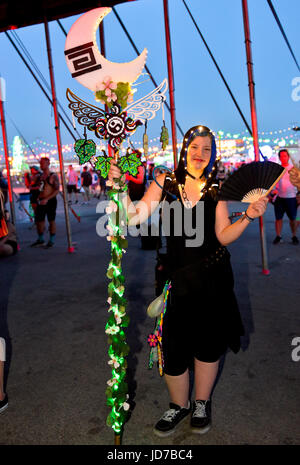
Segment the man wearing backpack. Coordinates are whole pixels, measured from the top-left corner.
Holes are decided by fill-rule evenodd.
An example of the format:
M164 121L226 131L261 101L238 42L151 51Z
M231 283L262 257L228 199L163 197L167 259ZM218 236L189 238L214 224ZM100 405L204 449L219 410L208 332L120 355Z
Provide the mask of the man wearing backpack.
M87 166L84 166L83 171L81 174L81 179L82 187L84 191L84 200L83 204L88 204L88 203L90 200L90 187L92 183L92 177L90 172L88 172Z

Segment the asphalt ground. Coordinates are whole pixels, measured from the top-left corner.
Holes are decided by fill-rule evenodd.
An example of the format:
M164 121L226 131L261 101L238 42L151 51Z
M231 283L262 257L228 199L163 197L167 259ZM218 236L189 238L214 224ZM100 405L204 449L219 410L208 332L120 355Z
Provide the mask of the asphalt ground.
M1 324L6 332L8 355L6 366L9 408L0 415L0 445L44 445L48 444L69 445L114 445L114 432L105 424L109 409L106 405L105 388L111 372L108 360L105 327L108 316L106 269L110 258L110 243L96 234L96 223L100 216L96 211L97 200L93 199L90 205L73 206L81 216L80 224L70 212L73 241L77 243L74 254L68 254L62 202L59 198L56 245L51 250L29 248L37 236L28 222L17 223L20 248L19 254L0 261ZM155 251L141 249L140 237L129 237L129 247L123 259L123 269L126 282L127 312L132 320L126 334L130 350L128 358L128 381L132 410L129 421L125 424L122 445L214 445L271 444L290 445L300 444L300 362L292 359L293 339L300 336L300 246L291 245L288 222L285 218L283 231L284 243L275 246L271 243L275 235L273 206L269 205L265 217L266 236L270 274L266 276L262 274L261 252L258 221L250 224L243 236L229 247L232 257L236 293L247 334L242 340L242 348L237 355L229 351L222 361L219 378L213 396L213 428L203 436L190 434L188 420L179 426L171 437L160 439L152 433L153 426L168 406L169 399L165 385L156 368L148 369L149 348L146 337L153 329L154 321L146 316L146 308L154 298L154 281ZM231 204L229 209L237 211L244 207L239 204Z

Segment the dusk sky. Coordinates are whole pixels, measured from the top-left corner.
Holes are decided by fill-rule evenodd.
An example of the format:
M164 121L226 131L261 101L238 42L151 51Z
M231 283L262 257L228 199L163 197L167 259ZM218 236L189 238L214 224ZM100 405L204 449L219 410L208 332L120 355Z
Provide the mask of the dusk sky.
M175 84L176 117L184 132L195 124L204 124L216 131L239 133L246 129L181 0L169 0L169 8ZM292 99L292 80L300 75L280 32L266 0L248 0L249 10L259 131L270 131L288 128L294 122L300 124L300 102ZM187 0L188 5L249 123L250 119L248 86L241 0ZM6 83L7 132L10 144L17 132L10 121L11 117L29 144L38 137L53 145L56 141L53 110L5 35L0 33L1 64L0 72ZM167 76L163 7L163 0L138 0L132 3L118 5L116 9L140 51L146 46L148 53L147 64L158 84ZM84 100L96 105L93 94L71 77L65 62L64 51L65 38L56 21L49 23L57 94L60 102L64 105L70 116L65 95L67 87ZM107 59L117 62L126 62L135 58L136 54L121 28L113 12L104 19ZM272 0L299 63L300 61L300 42L299 38L300 0ZM20 29L16 31L49 83L49 74L43 24ZM162 120L161 110L148 125L149 138L159 137ZM137 87L136 100L155 88L145 75L139 78L139 82L146 81ZM61 124L62 144L73 143L72 138ZM77 16L61 20L68 33ZM136 131L135 140L142 140L143 126ZM169 114L166 109L166 122L171 136ZM177 138L181 140L179 132Z

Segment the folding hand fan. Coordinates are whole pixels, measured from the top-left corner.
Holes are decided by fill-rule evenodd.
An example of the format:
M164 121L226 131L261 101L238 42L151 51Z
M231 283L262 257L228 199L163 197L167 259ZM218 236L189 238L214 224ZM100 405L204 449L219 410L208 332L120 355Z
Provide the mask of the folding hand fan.
M287 170L277 163L267 161L263 161L261 162L253 162L242 166L229 177L223 184L219 194L219 200L231 200L250 203L256 201L263 196L267 196Z

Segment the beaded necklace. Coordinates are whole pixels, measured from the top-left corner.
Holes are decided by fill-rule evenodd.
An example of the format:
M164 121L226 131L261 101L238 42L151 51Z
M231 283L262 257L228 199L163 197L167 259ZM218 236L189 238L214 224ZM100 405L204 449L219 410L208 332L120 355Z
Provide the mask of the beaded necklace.
M211 172L208 176L208 177L200 188L200 196L199 200L206 194L207 190L211 190L212 184L209 188L208 185L208 181L210 181L213 173L216 167L216 165L214 165ZM180 184L180 186L182 191L182 195L186 208L192 208L192 204L188 198L185 189L184 184ZM187 174L194 179L197 179L192 175L186 170ZM199 179L201 179L204 174L204 173L198 178Z

